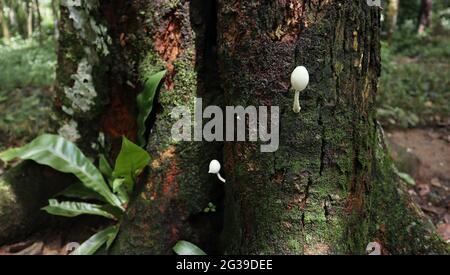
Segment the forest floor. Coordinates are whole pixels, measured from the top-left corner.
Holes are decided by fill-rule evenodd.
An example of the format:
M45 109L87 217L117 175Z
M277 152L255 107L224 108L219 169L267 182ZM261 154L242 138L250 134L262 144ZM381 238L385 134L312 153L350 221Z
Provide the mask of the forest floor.
M450 124L449 126L440 128L422 128L403 130L392 130L387 132L387 137L391 146L392 155L396 162L401 172L405 172L412 176L416 184L410 188L409 193L422 209L430 218L436 226L441 237L448 242L450 242Z

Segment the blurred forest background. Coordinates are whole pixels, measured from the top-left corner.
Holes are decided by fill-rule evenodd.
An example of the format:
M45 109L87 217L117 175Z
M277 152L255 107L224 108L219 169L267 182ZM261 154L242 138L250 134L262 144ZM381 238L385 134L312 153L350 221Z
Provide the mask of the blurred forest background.
M440 233L446 240L450 240L450 62L450 0L391 0L383 2L383 30L382 53L383 67L378 96L378 118L386 130L393 156L397 162L399 172L405 180L411 184L411 194L435 223ZM21 145L37 136L51 119L55 74L57 63L57 52L59 0L0 0L0 151L13 146Z

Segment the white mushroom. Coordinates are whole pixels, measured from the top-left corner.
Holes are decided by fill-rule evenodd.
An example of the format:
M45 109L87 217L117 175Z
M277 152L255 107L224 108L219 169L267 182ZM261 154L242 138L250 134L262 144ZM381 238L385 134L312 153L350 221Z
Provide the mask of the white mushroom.
M221 181L225 183L226 183L226 181L220 174L221 166L220 162L216 160L212 160L209 167L209 173L212 174L216 174Z
M299 113L301 109L300 104L300 99L299 101L300 93L301 91L305 90L309 83L309 74L307 69L303 66L298 66L293 72L291 76L291 81L292 89L294 90L295 94L294 105L293 110L295 113Z

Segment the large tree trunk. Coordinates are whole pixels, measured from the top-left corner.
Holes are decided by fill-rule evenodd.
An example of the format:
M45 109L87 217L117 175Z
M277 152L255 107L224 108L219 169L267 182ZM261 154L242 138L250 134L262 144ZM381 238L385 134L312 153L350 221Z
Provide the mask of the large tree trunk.
M10 38L10 32L9 28L8 19L5 15L4 10L4 0L0 0L0 23L2 27L2 31L3 37L7 42Z
M184 142L176 143L171 140L171 128L175 121L170 114L175 107L186 106L193 110L196 96L203 97L203 105L220 104L220 89L217 85L218 81L215 51L215 8L214 1L195 0L193 1L178 1L175 5L170 1L154 1L143 4L139 1L131 1L129 7L116 9L119 16L132 13L137 10L142 10L147 13L134 24L139 29L129 30L141 41L147 41L145 55L141 74L151 73L153 67L162 64L168 69L168 75L165 85L158 98L159 106L155 114L153 129L149 139L148 151L154 159L149 170L149 175L139 195L131 206L126 216L113 252L119 254L171 254L173 245L182 238L196 243L210 251L216 249L210 245L215 243L220 229L215 221L217 214L206 214L202 212L210 202L220 203L221 185L218 179L207 173L209 162L213 159L221 157L221 144L208 144L201 142ZM141 29L148 29L145 34Z
M406 204L399 196L390 167L379 144L374 105L380 66L380 9L366 5L365 1L297 1L237 3L221 0L219 6L219 56L222 80L228 105L272 105L281 107L280 136L280 149L274 154L261 153L258 144L226 142L224 151L227 176L223 246L225 252L231 254L363 254L369 242L377 241L390 253L442 253L448 251L446 245L433 233L429 233L428 223L423 222L407 209ZM302 111L299 115L291 111L293 93L289 91L289 75L297 65L305 65L311 73L311 85L301 96Z
M421 2L421 6L419 18L419 22L418 33L420 34L424 33L427 28L431 25L432 15L432 11L433 1L431 0L422 0Z

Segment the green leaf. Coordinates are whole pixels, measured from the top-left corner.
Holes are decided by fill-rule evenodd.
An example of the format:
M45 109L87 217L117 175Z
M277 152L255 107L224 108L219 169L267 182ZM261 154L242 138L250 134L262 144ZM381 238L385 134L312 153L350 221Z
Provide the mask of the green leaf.
M150 157L148 153L143 149L130 141L124 136L121 150L116 160L115 169L113 173L114 178L123 178L126 190L129 195L133 191L136 175L140 174L144 168L148 165L150 161Z
M119 200L111 191L105 181L101 173L92 163L80 150L76 145L59 136L46 134L37 138L30 143L20 148L11 149L4 152L0 153L0 159L7 162L17 158L35 161L40 164L49 166L56 170L66 173L72 173L87 187L99 193L105 201L111 204L123 209Z
M115 239L117 235L119 230L119 226L111 226L101 231L94 235L85 242L77 249L70 255L92 255L96 253L105 243L107 248L107 249L111 246Z
M99 157L99 169L104 176L106 176L107 179L111 180L112 178L113 169L111 167L108 161L105 156L106 155L101 154Z
M126 189L124 185L125 179L121 178L118 178L113 181L112 185L113 190L121 200L123 204L127 204L129 201L129 196Z
M145 123L152 111L153 107L154 99L159 86L164 77L165 77L166 71L163 71L151 76L147 79L145 83L143 92L139 94L137 98L138 112L137 125L138 123L138 141L141 146L145 146L146 143L145 138L146 127Z
M173 249L176 254L182 256L199 256L206 255L206 253L198 247L195 245L189 242L185 241L179 241L175 246Z
M56 200L49 200L49 205L41 209L52 215L67 217L76 217L82 215L95 215L104 217L110 219L117 220L122 216L120 210L115 211L113 207L104 206L82 202L59 202Z
M63 196L67 198L72 198L84 200L94 200L103 201L104 199L96 192L91 189L88 188L81 183L77 183L71 185L63 191L57 194L56 197Z
M395 171L398 177L406 183L411 186L416 186L416 181L408 174L397 171Z

